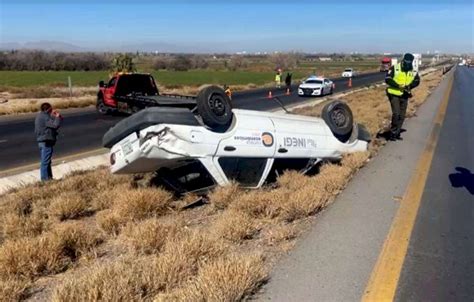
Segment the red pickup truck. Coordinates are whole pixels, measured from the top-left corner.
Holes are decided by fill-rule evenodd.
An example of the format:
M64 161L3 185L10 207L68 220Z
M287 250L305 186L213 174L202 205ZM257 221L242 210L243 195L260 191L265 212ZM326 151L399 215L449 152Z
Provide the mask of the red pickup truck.
M106 84L103 80L99 82L99 90L97 96L97 103L96 108L99 113L104 115L114 112L121 112L131 114L146 108L159 106L178 107L183 107L191 109L196 108L196 97L188 96L165 94L160 94L154 79L152 75L141 73L118 73L111 78Z

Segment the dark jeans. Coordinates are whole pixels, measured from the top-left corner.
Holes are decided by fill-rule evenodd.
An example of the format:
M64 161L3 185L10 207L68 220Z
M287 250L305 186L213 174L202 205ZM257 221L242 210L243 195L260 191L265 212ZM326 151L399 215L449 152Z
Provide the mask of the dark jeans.
M53 178L51 165L53 152L53 144L48 142L39 142L38 144L40 152L41 159L40 168L40 173L41 181L45 181L50 180Z
M389 99L390 101L392 113L391 126L390 131L393 135L397 136L400 134L401 130L405 117L408 103L408 99L388 94Z

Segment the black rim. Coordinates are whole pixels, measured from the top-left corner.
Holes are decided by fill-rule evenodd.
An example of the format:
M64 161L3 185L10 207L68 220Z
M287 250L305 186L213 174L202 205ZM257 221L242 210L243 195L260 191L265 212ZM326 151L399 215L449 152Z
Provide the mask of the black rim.
M213 113L218 116L222 116L225 115L226 107L225 101L221 96L217 94L214 94L209 97L208 102L210 108Z
M331 113L331 119L337 127L343 127L346 123L346 117L345 112L344 110L340 108L335 108Z

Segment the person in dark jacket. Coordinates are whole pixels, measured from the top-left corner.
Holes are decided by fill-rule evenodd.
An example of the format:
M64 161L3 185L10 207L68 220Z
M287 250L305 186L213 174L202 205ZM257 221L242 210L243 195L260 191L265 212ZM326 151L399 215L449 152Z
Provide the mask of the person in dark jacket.
M40 111L35 119L35 132L40 152L41 159L40 168L40 173L41 181L51 180L53 178L51 166L54 145L55 145L58 134L58 129L60 128L62 120L62 116L52 108L51 104L47 103L43 103L40 107Z
M287 90L290 91L291 89L292 78L292 74L288 72L285 79L285 82Z
M408 99L412 97L411 90L419 85L420 79L418 73L413 70L413 65L414 57L412 54L406 53L401 62L391 67L387 74L385 81L388 86L387 93L391 106L392 114L391 125L388 140L400 140L402 139L400 134L405 117L406 111L408 104Z

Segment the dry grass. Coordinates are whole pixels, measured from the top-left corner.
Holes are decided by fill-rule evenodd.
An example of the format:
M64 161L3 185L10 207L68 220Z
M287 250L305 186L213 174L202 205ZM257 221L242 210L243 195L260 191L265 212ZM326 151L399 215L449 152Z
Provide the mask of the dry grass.
M62 221L68 219L75 219L86 215L90 211L89 206L89 202L80 195L73 192L66 192L68 193L63 193L58 196L53 198L48 208L51 215L57 218Z
M217 209L221 210L227 208L232 201L241 193L238 184L233 181L230 185L222 187L218 187L213 190L208 196L209 202Z
M29 282L25 280L17 279L10 279L12 278L2 279L0 277L0 302L4 302L19 301L25 298L25 295L23 294L28 287L29 286Z
M194 208L180 207L195 199L193 195L177 201L169 192L159 188L151 188L146 185L137 186L133 178L112 176L105 169L89 172L75 173L62 181L55 181L42 185L27 186L0 197L0 300L11 300L37 297L35 292L43 292L43 299L57 301L238 301L253 293L268 276L268 268L279 254L287 250L315 214L328 205L347 184L355 172L373 155L380 144L376 140L368 152L346 155L338 164L324 163L316 176L308 177L295 172L287 172L278 178L276 185L258 190L244 190L233 184L227 187L217 188L209 195L210 204ZM387 124L391 112L382 87L346 96L358 122L368 125L373 135ZM410 104L415 109L438 81L437 74L425 77ZM302 108L300 114L318 114L314 108Z
M121 194L117 195L110 209L102 212L97 218L100 226L103 230L111 234L118 234L122 226L131 221L144 219L163 215L170 210L170 203L173 197L170 192L158 188L137 188L139 189L127 190L122 191Z
M249 254L245 255L229 255L224 257L220 257L214 261L207 263L201 268L197 277L185 287L170 293L163 294L156 297L154 301L203 301L239 301L256 291L266 280L268 276L264 258L258 254Z
M236 210L227 210L217 219L212 227L217 236L236 243L238 244L245 240L251 239L257 234L258 230L258 223L247 214Z
M141 257L127 257L118 259L112 263L107 263L95 266L79 276L73 276L64 281L55 291L53 295L53 301L94 301L98 300L115 301L133 301L150 300L159 293L171 291L182 286L197 275L204 264L226 254L226 245L222 242L200 232L187 231L180 236L170 238L161 254Z
M160 252L169 238L180 236L179 230L183 227L183 221L173 221L173 223L163 223L155 218L151 218L140 222L130 222L125 226L121 235L126 245L128 245L133 251L146 254L156 253Z
M79 96L81 97L63 98L49 98L41 99L37 98L33 99L32 98L18 99L9 99L8 102L0 104L0 115L6 115L26 113L38 112L41 104L45 102L49 102L56 109L79 108L87 107L96 104L96 98L89 96Z
M77 224L66 224L57 227L56 229L39 237L31 238L23 238L16 240L6 241L0 248L0 272L1 278L17 278L22 277L31 279L39 276L57 273L63 271L67 268L81 256L87 253L93 252L95 247L101 242L101 237L95 232L87 230L83 225Z

